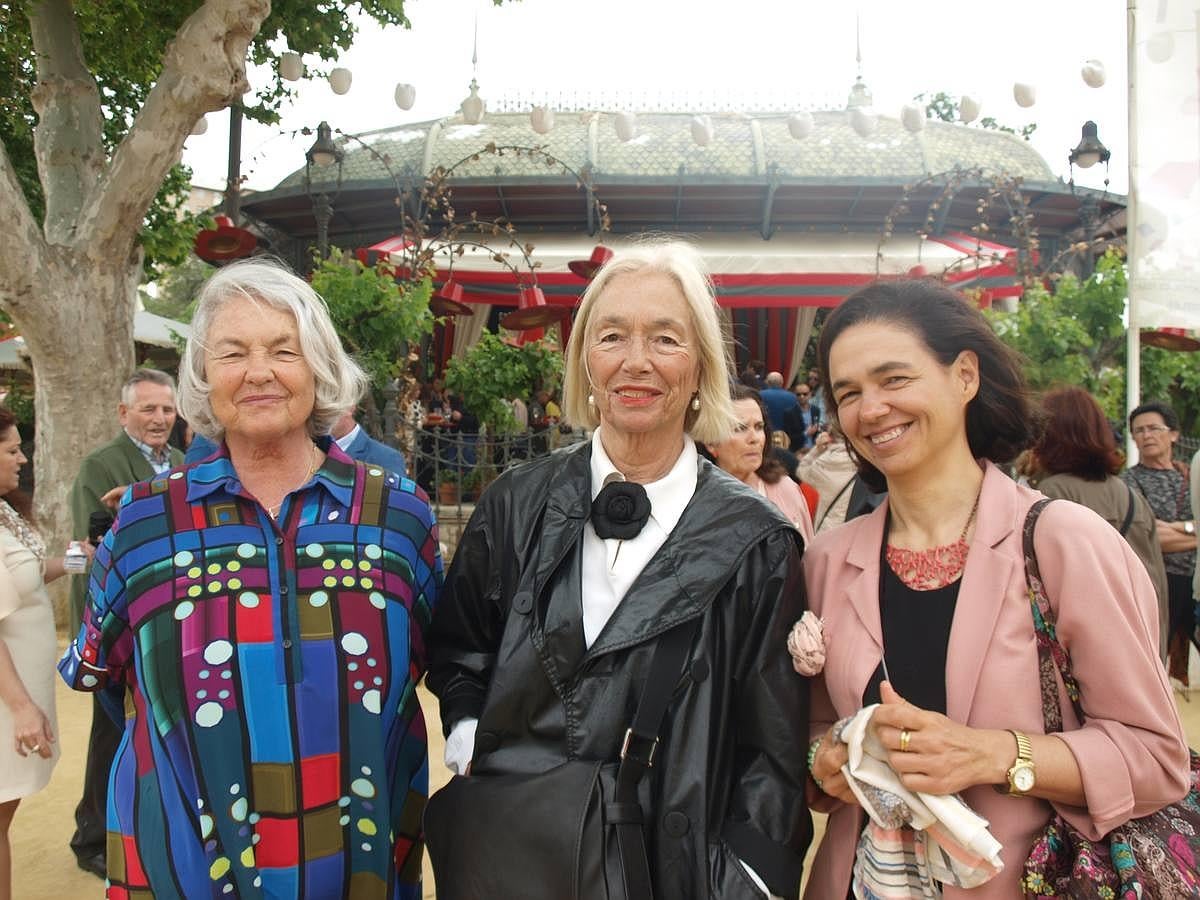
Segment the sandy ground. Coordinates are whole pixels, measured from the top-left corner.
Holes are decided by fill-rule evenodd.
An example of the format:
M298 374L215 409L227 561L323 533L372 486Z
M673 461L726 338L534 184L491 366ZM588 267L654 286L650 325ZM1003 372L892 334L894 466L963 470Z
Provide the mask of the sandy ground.
M70 691L60 683L57 698L63 754L49 787L23 802L13 822L14 894L15 900L58 900L69 897L78 900L104 897L102 880L78 869L68 843L74 828L73 811L80 795L87 738L90 726L91 703L88 696ZM450 775L441 764L443 745L436 701L422 687L420 695L430 731L431 782L434 790L444 784ZM1200 746L1200 690L1196 690L1189 703L1180 699L1179 706L1191 746ZM426 859L426 898L433 898L432 880Z

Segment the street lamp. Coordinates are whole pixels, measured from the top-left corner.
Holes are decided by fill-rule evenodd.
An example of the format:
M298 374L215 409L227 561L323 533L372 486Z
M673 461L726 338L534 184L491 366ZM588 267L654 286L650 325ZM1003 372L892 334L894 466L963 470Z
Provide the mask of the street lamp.
M1081 168L1089 168L1100 162L1107 164L1111 156L1109 149L1099 140L1096 122L1088 120L1084 123L1080 142L1069 154L1069 165L1077 165Z
M321 260L329 255L328 229L333 213L332 201L340 191L344 153L333 140L331 129L327 122L323 121L318 125L316 142L306 151L305 182L306 191L311 198L317 229L317 247ZM312 177L313 168L324 170L336 164L336 178L332 194L328 190L329 179L322 179L315 192Z

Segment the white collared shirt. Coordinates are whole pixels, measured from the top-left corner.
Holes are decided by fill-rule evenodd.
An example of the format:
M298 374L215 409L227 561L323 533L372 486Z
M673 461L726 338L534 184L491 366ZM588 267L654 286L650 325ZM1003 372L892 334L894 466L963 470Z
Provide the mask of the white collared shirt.
M651 505L650 516L641 532L632 540L600 539L590 519L584 526L581 587L585 646L590 647L641 572L666 541L695 492L698 472L698 454L691 438L684 435L683 449L671 469L662 479L643 485ZM626 480L612 463L603 446L603 427L592 434L591 495L593 501L607 482Z
M361 429L361 425L356 424L354 428L349 432L341 437L335 439L335 442L342 451L348 451L349 446L356 438Z

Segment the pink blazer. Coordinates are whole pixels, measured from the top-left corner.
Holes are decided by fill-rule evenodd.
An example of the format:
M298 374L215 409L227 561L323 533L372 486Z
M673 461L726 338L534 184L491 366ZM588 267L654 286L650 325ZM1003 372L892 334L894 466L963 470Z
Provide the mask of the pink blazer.
M1088 720L1081 729L1060 684L1066 741L1080 764L1087 806L1058 809L1084 833L1096 838L1131 817L1147 814L1186 794L1189 758L1181 724L1157 650L1157 599L1144 568L1119 534L1087 507L1057 500L1042 513L1035 534L1036 551L1048 595L1057 614L1058 636L1071 655ZM989 462L985 471L974 538L968 555L950 635L946 666L947 716L974 727L1044 733L1035 638L1023 567L1021 531L1027 510L1042 495L1015 483ZM824 619L827 655L824 671L813 683L811 732L814 738L833 722L858 710L865 687L880 662L882 639L878 599L880 549L887 503L874 513L817 536L803 559L810 607ZM989 883L969 891L946 887L946 900L1020 897L1018 884L1031 844L1051 813L1050 804L1035 798L1009 798L982 784L964 792L966 802L990 822L991 831L1003 845L1004 871ZM858 807L841 806L832 812L807 885L805 900L839 900L847 896L860 828Z

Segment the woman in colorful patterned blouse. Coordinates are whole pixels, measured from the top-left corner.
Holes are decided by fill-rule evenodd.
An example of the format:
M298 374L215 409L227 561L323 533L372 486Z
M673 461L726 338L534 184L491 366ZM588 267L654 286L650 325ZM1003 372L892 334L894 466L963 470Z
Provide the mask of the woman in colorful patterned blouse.
M323 302L305 282L274 264L252 261L225 266L202 288L181 369L179 406L197 432L222 443L217 456L132 487L96 557L84 626L59 667L73 688L103 691L124 719L124 737L113 764L108 805L108 897L419 897L419 821L427 788L426 731L414 689L425 668L424 633L443 578L436 531L426 498L411 480L348 459L328 437L331 426L364 388L364 375L343 351Z

